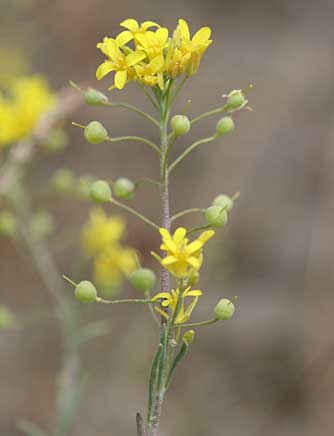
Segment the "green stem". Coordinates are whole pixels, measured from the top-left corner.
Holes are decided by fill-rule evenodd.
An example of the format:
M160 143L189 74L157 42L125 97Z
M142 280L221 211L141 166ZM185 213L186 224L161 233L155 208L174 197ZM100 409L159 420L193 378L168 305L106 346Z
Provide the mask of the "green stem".
M203 119L208 118L208 117L222 113L226 111L226 107L224 106L223 106L204 113L192 119L190 122L192 125Z
M143 143L147 145L153 149L157 152L160 157L161 155L161 151L158 146L151 141L145 138L139 136L135 136L129 135L130 136L125 136L117 137L113 138L109 137L107 139L108 142L117 142L126 140L130 140L139 142Z
M159 127L159 123L154 117L142 110L131 104L120 102L105 102L101 104L105 105L103 106L114 107L120 107L128 109L138 114L152 122L155 126Z
M156 301L149 299L131 299L113 300L106 300L99 297L97 297L96 300L97 303L108 304L114 304L133 303L144 304L148 304L156 302Z
M205 210L205 208L190 208L192 209L187 209L178 213L177 213L171 217L171 222L172 222L181 217L187 214L197 212L204 212Z
M189 235L198 231L212 228L213 227L209 224L205 224L205 225L198 226L191 229L186 233Z
M116 205L121 208L132 214L146 223L158 230L159 230L160 227L152 221L144 216L144 215L136 211L130 207L124 204L117 201L116 199L112 198L110 201L111 203Z
M212 142L217 138L216 134L209 137L204 138L195 142L191 145L182 153L176 159L169 167L168 172L171 173L178 164L186 157L196 148L201 145L204 144Z
M172 326L172 328L184 328L197 327L209 325L214 323L220 320L216 319L212 319L210 320L203 321L201 322L197 322L185 324L180 324Z

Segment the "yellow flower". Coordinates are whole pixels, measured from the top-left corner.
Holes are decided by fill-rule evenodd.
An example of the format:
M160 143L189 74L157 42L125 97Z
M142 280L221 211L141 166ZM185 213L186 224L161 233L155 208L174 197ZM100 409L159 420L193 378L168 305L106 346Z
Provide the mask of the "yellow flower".
M125 224L123 220L120 216L110 216L108 217L102 208L93 208L90 213L89 220L85 225L82 232L82 243L85 253L89 256L94 256L108 249L113 245L118 243L124 236L125 232Z
M175 232L173 236L165 229L161 227L160 232L162 239L161 250L166 251L166 257L162 258L154 253L152 253L158 260L164 268L177 278L185 278L190 276L195 271L199 270L201 266L203 258L202 250L204 245L214 234L213 230L204 231L197 239L189 243L189 239L186 236L187 232L185 228L180 227Z
M159 56L163 55L163 51L166 46L167 48L168 42L168 28L159 28L156 32L150 31L144 32L146 33L141 33L136 35L137 45L137 49L144 51L147 55L147 56L150 61Z
M94 263L94 280L99 287L103 289L110 288L111 290L120 288L122 284L124 277L128 277L131 273L135 271L137 267L137 257L136 250L116 244L96 257Z
M180 19L177 27L173 35L173 39L168 50L167 57L167 70L170 75L171 72L171 77L175 77L185 72L190 76L197 72L201 58L206 50L212 42L210 39L211 33L211 29L208 27L203 27L196 32L191 40L189 27L186 21L182 19Z
M199 298L202 294L202 291L198 290L193 290L189 287L182 292L181 296L181 300L179 303L180 293L179 289L173 290L169 293L163 292L159 293L151 299L155 301L162 299L161 307L170 307L172 317L176 316L175 317L174 322L176 324L182 324L188 321L197 303ZM169 319L169 315L164 312L160 307L154 307L161 315L167 319ZM187 297L194 297L190 304L186 308L185 299ZM177 314L175 314L177 306L178 308Z
M132 77L131 77L133 66L137 64L147 57L143 51L133 51L128 48L125 53L121 48L131 39L131 35L124 35L124 33L119 35L116 39L105 37L103 41L96 46L109 58L99 66L96 72L97 79L100 80L112 71L116 72L114 80L114 86L119 89L123 89L125 85Z
M13 79L7 89L6 95L0 95L0 148L15 142L16 142L30 134L36 125L42 113L50 109L55 104L56 98L54 94L49 88L46 81L40 76L24 76Z
M164 60L163 56L158 56L153 59L150 63L142 65L136 65L135 67L136 77L136 81L144 85L152 87L158 84L161 90L164 88L163 73L164 65Z
M123 20L120 24L120 26L125 28L129 30L120 33L123 34L127 35L129 32L132 36L135 40L138 34L144 33L149 29L153 27L159 28L160 26L156 22L152 21L144 21L144 22L140 24L134 19L129 19Z

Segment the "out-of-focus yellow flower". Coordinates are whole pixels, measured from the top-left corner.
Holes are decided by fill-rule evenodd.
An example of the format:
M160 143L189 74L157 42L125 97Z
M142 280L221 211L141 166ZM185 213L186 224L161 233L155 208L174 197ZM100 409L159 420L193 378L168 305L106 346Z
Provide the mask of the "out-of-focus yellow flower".
M144 33L137 34L137 49L144 51L146 53L149 60L150 61L157 57L162 55L164 49L168 44L168 28L160 28L155 31L148 31Z
M213 230L204 231L197 239L189 243L189 239L186 238L187 230L181 227L174 232L173 236L165 229L161 227L160 232L162 239L161 250L166 251L166 257L162 258L156 254L152 253L158 260L164 268L177 278L185 278L190 276L194 271L198 271L202 265L203 257L202 250L204 245L214 234Z
M93 208L90 213L89 220L85 225L82 232L82 241L84 252L89 256L95 256L106 250L110 249L110 247L116 244L118 245L119 241L125 236L125 224L123 220L120 216L110 216L108 217L102 208Z
M171 73L174 77L185 72L190 76L197 72L201 58L206 50L212 42L210 38L211 34L211 29L208 27L203 27L196 32L191 40L188 23L183 19L180 19L169 47L167 57L167 71Z
M164 60L163 56L158 56L152 60L149 64L140 65L136 65L135 68L136 76L136 80L144 85L152 87L158 85L162 90L164 87L163 73L164 67Z
M42 113L50 109L55 103L56 99L55 95L49 88L45 79L40 76L25 76L12 79L11 84L6 87L6 94L0 94L0 147L6 146L18 141L31 133L39 119Z
M135 271L138 266L137 263L137 255L134 249L117 244L111 247L95 258L94 263L94 279L99 287L103 289L109 288L112 289L118 289L122 284L124 277L129 277L129 275Z
M146 58L146 54L142 51L132 51L129 47L126 54L121 48L131 39L132 35L130 33L125 35L123 31L116 39L105 37L103 42L98 43L97 46L108 59L99 66L96 72L97 79L100 80L111 72L115 72L114 82L114 86L119 89L123 89L125 85L131 78L131 73L132 67Z
M176 324L182 324L188 321L197 303L199 298L202 294L202 291L198 290L193 290L189 287L183 291L181 295L179 289L173 290L169 293L163 292L157 294L151 299L155 301L162 299L163 300L161 304L162 307L169 307L171 310L171 316L175 317L174 322ZM164 318L169 319L169 315L163 310L159 307L154 307ZM191 303L186 307L185 301L186 297L193 297ZM178 312L175 316L175 311L178 306ZM178 305L179 298L182 299Z

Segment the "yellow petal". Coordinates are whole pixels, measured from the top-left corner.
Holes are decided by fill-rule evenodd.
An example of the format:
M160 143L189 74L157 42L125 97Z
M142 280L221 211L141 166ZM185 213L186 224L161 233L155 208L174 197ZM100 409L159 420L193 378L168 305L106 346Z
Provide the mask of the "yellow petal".
M199 240L204 243L205 243L214 236L215 232L212 230L207 230L209 231L205 231L199 236L198 240Z
M169 318L168 314L165 313L161 308L156 306L155 309L156 311L166 319L168 320Z
M166 28L159 28L156 32L156 36L160 44L161 45L165 45L168 39L168 29Z
M161 260L163 261L161 262L163 266L171 265L172 264L176 262L177 262L177 258L174 256L167 256Z
M129 30L134 33L139 31L139 26L138 22L134 19L126 19L120 23L120 26L125 28Z
M99 80L100 80L113 70L114 72L114 65L112 62L108 61L107 61L103 63L97 68L96 74L96 78Z
M197 251L203 247L203 242L199 240L195 240L186 247L186 250L187 254L191 254Z
M191 296L195 297L200 296L202 295L202 291L200 290L190 290L192 291L188 291L184 296L186 297L187 296Z
M167 229L164 228L160 228L159 231L163 239L167 239L172 237L171 236Z
M133 39L133 34L129 31L122 31L116 38L116 42L119 46L123 46Z
M157 294L151 299L154 301L161 299L165 299L169 300L171 297L172 296L168 293L166 292L162 292Z
M179 19L179 27L182 38L186 38L184 39L189 40L190 38L190 33L189 28L187 22L183 19Z
M134 51L126 56L126 62L127 66L132 66L139 63L140 62L144 59L146 58L146 54L144 52L140 51Z
M173 236L173 240L177 243L182 241L186 235L187 234L187 230L185 229L186 228L180 227L175 232Z
M112 59L114 59L121 55L121 53L117 44L116 41L111 38L105 37L102 43L97 44L97 48L98 48L107 56Z
M151 27L155 27L159 28L160 26L160 25L153 21L144 21L141 25L142 30L146 31L147 29Z
M197 31L192 40L193 43L196 44L200 44L207 43L210 38L211 34L211 29L208 27L203 27Z
M201 261L200 259L193 256L192 257L188 257L187 259L187 263L191 266L196 269L199 269L201 265Z
M125 70L120 70L122 71L117 71L115 75L114 82L116 87L121 90L122 89L123 89L127 81L127 71Z
M160 72L164 65L164 60L163 56L157 56L149 63L148 67L153 75L157 73Z

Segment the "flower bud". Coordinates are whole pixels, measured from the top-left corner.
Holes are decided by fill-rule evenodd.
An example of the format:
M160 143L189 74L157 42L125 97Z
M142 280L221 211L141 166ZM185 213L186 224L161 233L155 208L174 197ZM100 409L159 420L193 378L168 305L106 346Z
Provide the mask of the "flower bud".
M232 110L241 109L247 102L242 92L242 90L234 90L229 93L229 94L227 98L226 107L227 109Z
M75 296L80 302L84 303L88 303L95 302L97 297L97 291L94 285L89 281L82 281L76 286L75 291Z
M188 284L189 286L193 286L198 282L199 278L199 272L197 271L192 271L188 279Z
M42 145L45 149L47 151L54 153L61 151L68 145L68 137L65 131L61 128L54 128L49 132L47 137L42 144Z
M195 334L194 330L190 330L186 332L183 336L184 341L189 345L193 342Z
M147 268L140 268L132 273L131 277L130 275L130 280L133 286L137 289L141 291L146 292L150 291L154 288L156 281L156 277L155 273L151 270Z
M108 137L108 133L107 131L101 123L97 121L92 121L85 127L84 131L84 135L87 141L92 144L98 144L104 142Z
M226 299L221 299L217 304L214 309L214 313L215 319L220 320L229 320L233 315L235 310L235 306L234 305L230 300Z
M205 212L205 217L208 224L214 227L222 227L226 225L228 221L228 215L227 213L222 207L218 206L212 206L208 208L207 208Z
M107 182L103 181L104 180L100 180L95 182L91 185L90 192L90 198L99 203L105 203L110 201L111 199L111 194L112 196L111 190Z
M51 184L53 188L57 193L62 194L67 194L73 192L75 188L76 184L76 180L72 171L66 168L61 168L54 173L51 180Z
M113 184L113 191L115 195L116 196L123 199L128 200L132 198L134 194L135 189L135 185L130 179L124 178L118 178Z
M99 105L108 102L108 97L100 91L93 88L88 88L84 96L85 98L86 103L90 104L91 105Z
M29 229L32 235L37 239L42 239L46 237L53 231L54 227L54 220L52 215L46 211L39 211L34 214L31 220L29 225Z
M233 119L229 116L225 116L219 120L216 126L216 131L218 135L221 135L230 133L234 128L234 123Z
M189 132L191 125L189 120L187 116L183 115L176 115L172 117L171 122L171 128L173 131L175 135L180 136L185 134Z
M213 202L213 205L222 207L226 212L230 212L232 209L234 205L234 200L230 197L224 194L218 194L220 195L216 196Z
M8 237L15 237L17 232L17 224L15 216L10 212L8 211L4 211L0 213L0 238L1 236Z

